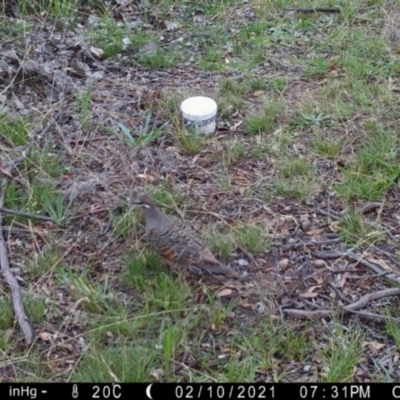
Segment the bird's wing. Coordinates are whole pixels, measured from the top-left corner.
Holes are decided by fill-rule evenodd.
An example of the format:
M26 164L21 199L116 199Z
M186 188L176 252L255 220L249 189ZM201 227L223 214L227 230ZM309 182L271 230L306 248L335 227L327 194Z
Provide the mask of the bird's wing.
M219 264L211 252L197 236L179 219L171 219L171 224L154 227L149 233L149 240L155 250L164 257L171 261L189 265L202 265L204 262L214 264L214 263Z

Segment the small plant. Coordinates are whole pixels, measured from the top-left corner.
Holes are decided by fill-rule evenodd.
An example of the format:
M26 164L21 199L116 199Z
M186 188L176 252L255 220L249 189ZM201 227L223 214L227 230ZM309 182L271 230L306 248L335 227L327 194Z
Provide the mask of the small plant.
M265 140L261 139L263 140L257 140L251 148L251 157L257 159L264 157L266 155L271 154L272 150L271 148L272 148L270 141Z
M317 113L311 113L301 112L299 113L301 117L307 124L307 125L320 127L323 126L330 126L332 123L333 119L330 115L326 115L321 112Z
M277 196L296 199L303 201L305 201L319 186L315 180L311 177L301 177L301 176L293 179L282 181L277 182L275 186L275 192Z
M63 258L60 249L57 245L53 244L47 249L35 254L32 259L27 262L26 270L29 271L29 275L33 277L43 276L47 273L54 270Z
M89 124L90 116L90 109L89 109L92 91L92 87L90 85L88 89L86 92L78 90L77 95L78 107L79 105L78 112L80 113L82 126L87 129Z
M329 61L323 58L316 58L316 59L309 61L308 62L308 69L306 73L306 75L313 77L323 77L328 73L330 72L330 68Z
M264 115L254 115L248 117L245 123L244 131L248 134L259 134L266 133L270 132L273 128L273 124L271 122L269 118Z
M222 233L212 231L205 235L205 242L209 247L213 253L217 255L223 260L227 260L231 255L234 249L234 242L230 236L221 234Z
M221 94L225 96L228 95L232 95L242 97L246 92L247 91L244 82L237 82L237 80L229 79L224 79L220 84L220 90Z
M66 280L70 282L72 296L75 300L80 302L85 311L92 313L101 314L113 313L114 308L109 300L107 293L109 289L109 279L106 274L102 284L97 282L91 282L86 275L88 270L84 270L80 276L71 272L66 275Z
M396 344L398 350L399 348L400 350L400 327L397 323L393 321L393 316L398 315L398 310L395 312L390 313L388 309L386 323L386 330L388 334L392 337Z
M275 93L280 93L284 91L288 85L289 81L288 82L288 78L282 77L276 77L266 82L267 84L267 88L270 92Z
M322 364L324 367L324 371L323 382L350 382L354 381L354 367L360 360L362 356L362 350L363 336L359 330L352 323L352 329L341 333L337 331L335 335L331 335L330 337L328 346L325 348L322 359Z
M9 328L13 327L14 321L14 317L12 303L10 300L5 297L1 297L3 298L0 298L0 331L4 331Z
M124 281L130 286L139 290L144 291L148 288L148 283L149 277L154 276L162 272L162 269L159 256L154 253L146 251L140 254L131 253L126 257L125 263L127 270L124 276Z
M164 363L165 369L168 375L170 372L172 363L175 358L175 339L176 341L175 334L175 330L173 326L172 325L168 325L163 342L164 352Z
M351 165L342 171L343 183L334 185L334 189L345 202L349 202L355 199L363 199L373 201L377 201L383 198L386 192L391 186L393 182L390 181L386 175L378 171L371 175L363 174L358 170L356 165Z
M44 192L42 201L43 205L46 210L51 216L57 225L63 225L65 221L67 214L71 207L74 200L73 198L69 199L67 203L64 203L63 195L59 194L55 196L55 206L52 202L54 199L50 198L47 192Z
M353 213L348 213L340 224L340 233L346 243L351 244L356 244L360 245L371 244L382 239L384 235L383 231L376 230L371 226L365 223L361 214L352 212Z
M15 146L21 146L26 144L29 133L28 127L28 123L24 120L20 119L16 121L12 121L5 115L0 115L0 146L6 145L10 147Z
M287 179L297 177L311 177L314 173L314 169L309 159L303 158L294 157L290 157L280 163L277 167L283 177Z
M203 146L204 142L204 135L198 134L194 130L190 129L186 130L182 128L177 135L177 139L181 147L187 151L191 154L198 154L201 150Z
M232 165L244 156L246 150L244 144L236 140L232 140L224 143L222 154L222 161L224 165L228 167Z
M149 110L142 133L138 138L134 138L128 128L122 124L118 123L119 128L120 128L124 135L124 141L128 144L133 147L142 147L147 145L160 136L163 132L164 128L168 125L170 121L165 122L162 126L157 128L149 129L149 126L152 115L152 110ZM118 136L117 133L106 127L103 127L104 130L113 135Z
M279 102L270 102L264 106L264 112L253 116L249 116L245 122L244 128L244 132L248 134L253 134L253 135L265 133L272 133L279 118L283 116L285 109L284 105Z
M337 157L341 154L342 148L340 141L323 137L320 133L312 143L312 147L317 154L331 158Z
M137 234L137 228L142 218L141 210L137 207L133 207L128 211L122 215L112 212L111 218L116 234L125 239L129 237L135 237Z
M264 236L263 231L259 227L252 225L248 225L237 229L235 232L235 236L241 246L247 251L253 253L262 252L269 246Z
M240 96L236 96L231 94L221 97L218 103L220 109L220 113L221 117L226 118L228 117L236 111L239 110L243 109L245 105L244 99Z

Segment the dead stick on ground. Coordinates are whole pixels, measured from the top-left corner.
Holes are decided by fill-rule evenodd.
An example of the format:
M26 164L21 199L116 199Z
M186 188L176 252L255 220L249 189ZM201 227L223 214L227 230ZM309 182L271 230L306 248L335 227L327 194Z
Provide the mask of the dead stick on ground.
M0 263L1 273L11 289L12 294L14 311L20 327L24 335L26 345L30 345L33 343L35 336L33 328L26 314L23 306L21 289L14 275L10 270L7 247L2 229L3 219L1 212L0 213ZM32 133L27 147L23 150L21 155L15 159L10 161L5 168L8 170L8 174L5 174L0 189L0 207L2 208L4 204L6 189L11 179L13 169L17 168L20 163L24 161L34 143L34 134ZM57 116L48 123L40 134L44 135L56 121L63 111L62 109L58 112Z
M290 11L302 13L314 13L318 12L327 13L339 13L342 11L338 8L287 8L283 9L286 11Z
M362 297L357 301L344 307L346 310L350 311L354 311L364 307L370 302L374 300L376 300L387 297L398 295L400 295L400 289L394 288L390 289L387 289L372 293L365 295Z
M2 275L10 287L12 294L14 310L16 316L20 327L24 335L26 346L32 344L35 336L32 326L26 314L23 306L21 289L14 275L10 270L7 251L7 247L2 230L0 230L0 263ZM10 180L7 176L3 180L0 190L0 205L1 207L4 203L6 188ZM1 228L3 218L0 212L0 226Z
M332 315L339 315L345 313L345 312L357 315L361 318L365 319L369 321L387 321L389 318L396 323L400 323L400 319L396 318L392 318L377 314L368 312L360 311L339 309L335 310L336 309L320 310L312 311L293 309L284 309L283 312L288 315L300 317L305 318L319 318L323 316Z
M17 211L10 209L2 207L0 207L0 213L3 213L7 214L20 216L25 217L31 219L36 219L46 221L55 222L53 218L24 212Z
M382 274L383 270L379 268L378 264L376 264L366 260L360 256L356 254L351 251L325 251L327 252L320 251L316 251L311 254L317 258L326 259L343 258L348 257L367 267L373 271L378 274ZM388 273L390 274L385 275L385 279L387 279L393 283L400 285L400 279L395 276L392 271Z
M365 318L369 320L385 320L389 318L378 314L366 312L359 312L358 310L364 307L372 301L391 296L400 295L400 289L394 288L396 289L387 289L366 295L362 297L357 301L342 308L321 310L312 311L291 309L284 309L283 312L289 315L295 316L312 318L313 317L320 317L325 315L329 315L347 313L353 313ZM395 322L400 322L397 318L392 318Z

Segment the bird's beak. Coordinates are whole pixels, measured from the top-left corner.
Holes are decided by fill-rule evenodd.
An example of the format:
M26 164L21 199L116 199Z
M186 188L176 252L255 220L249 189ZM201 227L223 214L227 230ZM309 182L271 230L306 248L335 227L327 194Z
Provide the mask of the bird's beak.
M143 204L138 200L136 199L130 202L132 203L130 204L134 205L138 205Z

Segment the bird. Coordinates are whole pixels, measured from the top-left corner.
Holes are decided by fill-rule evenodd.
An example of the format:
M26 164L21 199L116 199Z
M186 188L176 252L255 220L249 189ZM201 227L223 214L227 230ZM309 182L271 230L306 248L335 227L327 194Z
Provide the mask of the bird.
M172 267L176 265L189 268L193 267L206 270L211 273L218 275L224 275L229 278L239 278L239 274L230 267L218 261L210 250L195 234L184 221L172 215L167 215L160 210L154 200L145 194L141 194L131 203L141 207L144 213L146 236L151 247Z

